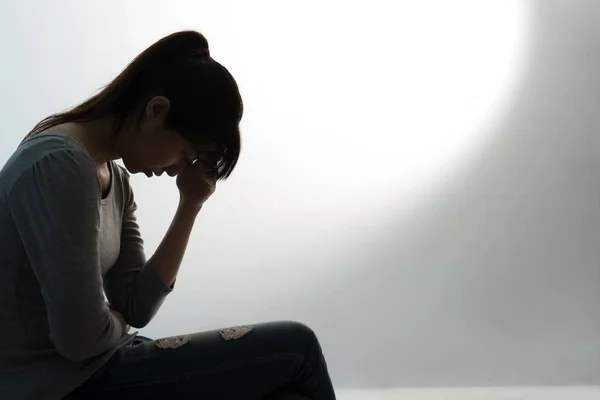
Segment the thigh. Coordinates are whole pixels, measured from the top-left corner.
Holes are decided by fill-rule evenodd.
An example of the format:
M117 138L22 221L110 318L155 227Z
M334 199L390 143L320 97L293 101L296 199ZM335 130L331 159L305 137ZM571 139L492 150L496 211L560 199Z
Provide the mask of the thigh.
M309 328L294 322L273 322L253 325L246 329L216 330L177 337L145 341L120 349L115 356L106 366L97 380L85 390L88 398L111 399L130 399L134 398L157 399L173 398L178 399L197 398L216 399L257 400L280 388L290 385L302 374L313 373L306 370L307 349L313 345L314 336Z

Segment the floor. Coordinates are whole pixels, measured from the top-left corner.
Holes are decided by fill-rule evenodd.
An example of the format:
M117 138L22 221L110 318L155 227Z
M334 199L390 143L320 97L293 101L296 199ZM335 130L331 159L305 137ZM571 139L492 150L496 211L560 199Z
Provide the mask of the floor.
M600 386L595 387L523 387L477 388L415 388L371 390L348 390L340 389L336 390L338 400L464 400L600 400Z

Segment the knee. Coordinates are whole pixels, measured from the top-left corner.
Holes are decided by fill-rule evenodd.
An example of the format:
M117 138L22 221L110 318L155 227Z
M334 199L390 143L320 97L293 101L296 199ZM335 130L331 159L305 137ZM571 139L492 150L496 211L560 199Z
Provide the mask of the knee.
M316 334L313 329L306 324L301 322L295 321L285 321L284 323L290 337L294 338L294 342L302 343L312 347L320 348L318 338Z
M325 365L326 365L321 345L315 331L307 325L303 323L295 321L287 321L288 333L289 333L288 344L290 347L291 352L297 354L303 358L307 364L311 366L311 370L315 373L321 369Z

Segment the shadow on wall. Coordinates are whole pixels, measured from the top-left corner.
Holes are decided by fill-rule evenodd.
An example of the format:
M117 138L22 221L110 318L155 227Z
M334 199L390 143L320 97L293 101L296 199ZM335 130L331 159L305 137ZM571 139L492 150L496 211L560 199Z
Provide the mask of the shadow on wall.
M297 313L304 321L323 320L328 315L335 316L335 323L315 327L327 352L338 356L329 362L335 382L351 382L352 387L600 384L600 314L597 310L600 303L600 218L598 182L598 107L600 62L597 36L583 30L573 31L573 21L564 15L561 2L538 4L532 58L519 93L502 125L493 132L494 138L464 174L429 197L426 205L408 219L391 225L366 247L350 249L341 256L349 271L342 279L311 288Z

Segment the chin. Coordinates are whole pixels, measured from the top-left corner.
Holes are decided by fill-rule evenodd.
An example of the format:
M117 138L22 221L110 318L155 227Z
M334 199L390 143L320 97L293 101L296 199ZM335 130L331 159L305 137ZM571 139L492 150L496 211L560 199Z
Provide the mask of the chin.
M134 167L136 166L131 166L127 161L126 159L122 158L121 160L126 170L131 174L136 174L141 172L143 171L139 168Z

